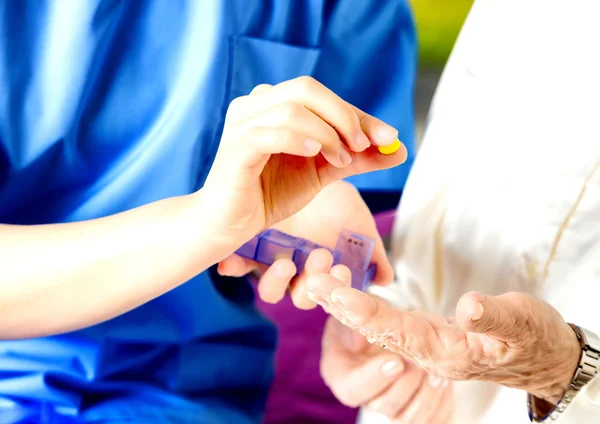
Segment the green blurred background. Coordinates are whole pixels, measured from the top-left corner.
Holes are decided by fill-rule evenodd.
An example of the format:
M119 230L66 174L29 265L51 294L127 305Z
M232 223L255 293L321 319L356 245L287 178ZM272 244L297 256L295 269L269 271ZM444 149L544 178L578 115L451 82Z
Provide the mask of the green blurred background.
M444 65L452 48L458 34L472 4L474 0L411 0L413 7L418 33L420 49L420 67L425 69L440 68Z
M474 0L411 0L417 28L419 43L419 70L415 90L415 103L417 139L417 147L419 147L424 131L430 104L442 71L466 17Z

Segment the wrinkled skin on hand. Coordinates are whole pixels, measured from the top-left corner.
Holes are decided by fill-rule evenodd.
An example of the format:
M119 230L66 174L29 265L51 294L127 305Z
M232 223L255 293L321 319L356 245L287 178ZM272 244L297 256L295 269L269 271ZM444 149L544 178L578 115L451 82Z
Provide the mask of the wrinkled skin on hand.
M345 405L352 407L361 406L385 416L390 420L390 424L446 424L453 412L453 395L451 381L428 374L408 359L373 344L369 344L364 337L339 323L335 318L330 317L324 330L321 363L321 374L324 381L339 401ZM336 265L331 273L341 272L338 277L344 278L344 271ZM346 274L345 284L350 285L350 275Z
M314 299L327 307L328 312L345 325L363 334L370 342L409 357L429 373L454 380L484 380L523 390L552 403L557 403L568 387L578 364L581 352L575 333L554 308L545 302L526 293L508 293L495 297L472 292L464 295L457 304L455 317L447 318L419 311L407 312L396 309L379 299L348 287L331 274L322 274L311 278L308 282L309 291Z

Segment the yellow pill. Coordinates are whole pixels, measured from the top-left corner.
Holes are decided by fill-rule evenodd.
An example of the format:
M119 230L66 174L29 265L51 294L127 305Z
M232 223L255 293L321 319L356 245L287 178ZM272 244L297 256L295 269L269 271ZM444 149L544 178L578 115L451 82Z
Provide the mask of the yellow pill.
M378 148L379 152L385 155L390 155L396 152L400 149L401 145L400 141L397 138L397 140L392 143L392 144L384 146L379 146Z

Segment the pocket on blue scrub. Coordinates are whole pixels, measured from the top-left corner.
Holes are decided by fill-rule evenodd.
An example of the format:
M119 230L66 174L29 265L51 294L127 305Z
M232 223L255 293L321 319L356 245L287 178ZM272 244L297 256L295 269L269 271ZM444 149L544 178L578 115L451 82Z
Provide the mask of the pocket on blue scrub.
M305 75L312 75L318 60L320 49L311 47L302 47L269 40L256 38L240 35L230 37L231 61L230 82L228 103L237 97L249 94L256 85L263 84L269 84L274 85L290 79Z
M227 69L228 75L227 85L219 130L214 139L219 141L228 107L232 100L238 97L249 94L257 85L264 84L274 85L301 76L313 74L320 54L320 48L306 47L242 35L233 35L229 37L230 61ZM220 143L214 141L205 158L204 172L199 177L198 189L202 186Z

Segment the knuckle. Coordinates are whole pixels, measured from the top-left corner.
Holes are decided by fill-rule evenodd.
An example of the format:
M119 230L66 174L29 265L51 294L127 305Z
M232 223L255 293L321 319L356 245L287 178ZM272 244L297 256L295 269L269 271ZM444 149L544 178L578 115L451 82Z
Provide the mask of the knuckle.
M235 98L230 102L229 109L230 112L236 112L242 108L245 103L247 96L240 96Z
M231 125L231 124L242 120L245 114L246 108L247 96L241 96L232 100L230 103L226 113L225 124L227 126Z
M255 86L251 92L250 91L250 95L255 94L259 92L263 91L272 87L272 85L268 84L258 84L260 85Z
M310 76L301 76L296 79L296 81L301 90L305 92L309 93L316 89L319 84L316 79Z
M283 146L291 146L293 145L296 138L296 134L293 130L286 128L280 130L280 140Z
M371 118L369 115L365 114L364 114L359 117L358 116L358 121L361 127L367 127L368 123Z
M235 137L245 145L253 146L257 144L259 139L264 136L264 132L262 128L255 127L251 127L245 131L237 137Z
M284 102L280 107L280 114L282 121L287 122L293 121L298 118L298 116L304 112L304 107L298 103L294 102Z
M345 120L351 128L353 130L358 129L360 126L360 122L356 114L352 108L347 104L346 103L343 107L343 116Z

